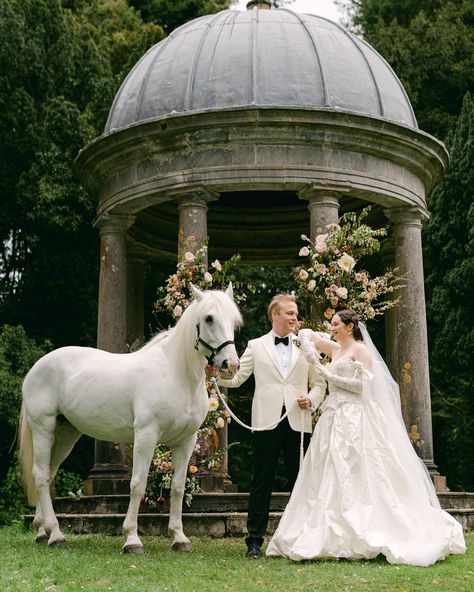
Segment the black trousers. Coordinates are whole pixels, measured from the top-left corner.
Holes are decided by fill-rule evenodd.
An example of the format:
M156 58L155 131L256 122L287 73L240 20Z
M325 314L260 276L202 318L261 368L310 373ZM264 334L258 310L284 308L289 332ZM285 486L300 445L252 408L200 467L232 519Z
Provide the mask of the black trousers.
M289 491L293 488L299 471L300 441L301 434L291 428L286 417L275 429L253 433L254 459L254 474L251 487L249 502L247 525L248 535L246 542L256 541L260 546L263 542L263 538L267 528L271 498L276 468L281 453L283 452ZM304 450L306 451L310 441L310 433L304 433Z

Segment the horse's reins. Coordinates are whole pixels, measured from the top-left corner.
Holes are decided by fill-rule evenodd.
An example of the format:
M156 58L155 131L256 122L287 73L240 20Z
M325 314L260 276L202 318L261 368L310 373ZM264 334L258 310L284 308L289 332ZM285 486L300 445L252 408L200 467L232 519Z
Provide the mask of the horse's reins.
M196 326L197 334L196 341L194 347L197 351L200 343L211 352L210 355L204 355L210 365L213 365L214 359L217 354L225 347L228 345L235 345L234 340L229 340L224 342L215 348L210 345L203 340L200 336L200 327L198 323Z
M255 427L249 426L241 421L233 412L228 405L220 390L215 377L211 377L210 380L214 387L218 396L231 417L242 427L251 431L264 431L273 429L288 416L289 410L288 410L275 422L266 426L260 427ZM304 456L304 413L302 409L300 409L300 470L302 465Z

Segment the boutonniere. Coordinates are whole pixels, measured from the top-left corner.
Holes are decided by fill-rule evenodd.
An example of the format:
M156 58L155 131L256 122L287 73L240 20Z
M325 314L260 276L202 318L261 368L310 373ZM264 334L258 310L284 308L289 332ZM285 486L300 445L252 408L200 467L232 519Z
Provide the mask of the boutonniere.
M299 348L300 348L301 344L298 335L294 334L291 334L291 336L292 344Z

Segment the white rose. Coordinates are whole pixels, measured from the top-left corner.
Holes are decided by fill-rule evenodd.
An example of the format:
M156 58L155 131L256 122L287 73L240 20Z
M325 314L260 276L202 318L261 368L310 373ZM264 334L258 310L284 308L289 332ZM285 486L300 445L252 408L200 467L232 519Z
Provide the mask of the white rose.
M336 289L336 295L340 298L345 299L347 298L348 292L346 288L344 287L340 287Z
M222 266L219 260L217 259L213 262L212 262L211 266L216 269L216 270L220 272L222 270Z
M218 401L216 398L212 397L210 397L208 407L209 411L214 411L218 409L219 405Z
M225 426L225 422L223 418L222 417L218 417L216 421L216 426L221 429Z
M309 281L307 285L307 289L310 291L314 290L316 286L316 281L313 279Z
M308 256L310 252L308 247L306 246L305 246L301 248L299 252L299 256Z
M326 243L328 236L328 234L326 233L324 234L320 234L316 236L315 242L318 243Z
M184 260L189 263L194 261L195 257L193 253L188 251L184 255Z
M304 281L308 278L308 274L306 270L305 269L301 269L298 276L299 278L300 279Z
M176 305L173 310L173 314L175 317L179 317L182 315L183 311L182 306L178 305Z
M208 272L205 272L204 277L204 281L209 284L212 283L213 279L212 274Z
M344 253L340 259L337 262L339 266L343 271L347 272L351 271L354 267L356 262L353 257L352 257L346 253Z

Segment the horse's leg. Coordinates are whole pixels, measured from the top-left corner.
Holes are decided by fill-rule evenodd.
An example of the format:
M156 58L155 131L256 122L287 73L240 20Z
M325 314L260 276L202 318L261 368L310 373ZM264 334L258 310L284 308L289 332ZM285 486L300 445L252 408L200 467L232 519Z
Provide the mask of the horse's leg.
M195 446L197 437L197 433L190 438L171 449L172 454L173 472L170 500L170 507L169 530L172 535L172 549L179 551L191 551L191 546L190 542L183 532L182 519L182 508L188 464Z
M54 437L54 441L51 453L50 468L50 480L52 482L60 466L69 455L77 441L81 437L82 433L75 428L70 422L65 419L57 422Z
M36 485L38 500L36 517L39 523L43 516L42 524L39 524L39 530L38 534L44 539L44 533L49 537L48 545L53 546L66 546L66 541L62 533L59 528L59 524L55 515L52 503L50 491L50 466L51 452L56 424L56 417L43 417L40 425L36 425L32 422L32 432L34 453L32 474Z
M57 424L54 436L54 441L51 453L49 478L52 483L59 467L70 453L75 444L82 434L71 424L66 420ZM48 541L49 537L43 525L43 517L40 504L38 503L36 509L35 517L32 523L38 530L35 541L39 543Z
M33 526L37 529L37 533L35 538L35 542L40 543L48 541L49 537L43 525L43 516L40 504L38 500L36 507L35 516L33 522Z
M126 537L125 543L122 550L127 553L144 553L143 545L138 536L137 529L138 528L137 521L140 503L145 492L148 474L153 455L154 449L158 438L155 430L151 429L143 430L139 431L135 429L132 476L130 487L130 501L126 516L123 525L123 532Z

